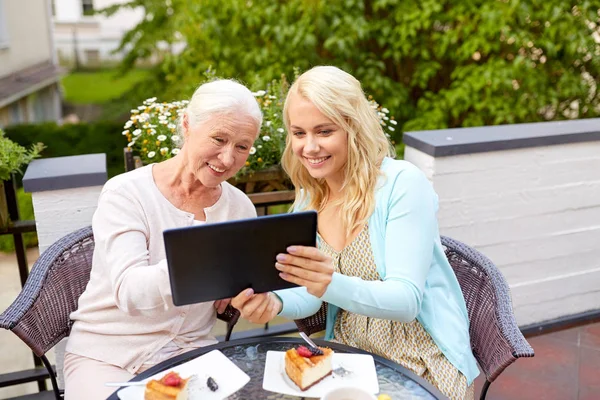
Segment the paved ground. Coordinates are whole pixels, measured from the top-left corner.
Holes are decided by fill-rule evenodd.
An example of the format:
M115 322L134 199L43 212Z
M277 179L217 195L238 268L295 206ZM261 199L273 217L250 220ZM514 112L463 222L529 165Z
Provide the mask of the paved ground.
M580 327L527 339L535 351L535 358L517 360L513 365L509 366L491 386L488 392L487 400L502 400L506 399L517 400L535 399L546 400L596 400L600 399L600 323Z

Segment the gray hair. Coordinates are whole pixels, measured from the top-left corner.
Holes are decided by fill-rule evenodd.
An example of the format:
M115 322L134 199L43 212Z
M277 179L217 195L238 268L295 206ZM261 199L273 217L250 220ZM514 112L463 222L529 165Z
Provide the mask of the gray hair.
M188 117L189 124L192 128L216 115L223 114L228 114L248 116L252 118L256 123L258 130L262 124L263 116L257 101L250 90L243 85L233 80L227 79L219 79L201 85L197 88L192 97L184 112ZM180 128L183 133L182 127L183 118L180 119Z

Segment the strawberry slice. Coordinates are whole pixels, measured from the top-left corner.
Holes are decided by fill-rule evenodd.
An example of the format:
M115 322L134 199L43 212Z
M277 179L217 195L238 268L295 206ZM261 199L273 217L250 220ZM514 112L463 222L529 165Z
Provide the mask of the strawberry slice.
M298 354L303 357L309 358L312 357L313 354L312 353L307 347L303 346L299 346L297 349Z
M164 385L168 386L177 387L181 384L182 379L181 378L178 374L174 372L169 372L162 380Z

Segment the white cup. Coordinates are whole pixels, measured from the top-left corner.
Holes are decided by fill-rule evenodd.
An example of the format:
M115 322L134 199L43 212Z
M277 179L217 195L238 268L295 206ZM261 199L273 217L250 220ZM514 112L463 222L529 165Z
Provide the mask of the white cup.
M321 400L378 400L374 395L363 389L356 387L339 387L324 394Z

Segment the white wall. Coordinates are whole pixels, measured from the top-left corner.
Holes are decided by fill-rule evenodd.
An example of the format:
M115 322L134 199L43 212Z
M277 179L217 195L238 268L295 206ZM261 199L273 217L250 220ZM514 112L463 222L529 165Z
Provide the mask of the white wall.
M5 23L8 37L8 46L0 49L0 78L11 74L31 66L45 62L51 62L53 57L50 22L48 18L48 0L1 0L4 19L1 23Z
M118 60L122 59L122 54L110 54L113 50L117 48L124 34L135 26L143 17L143 8L121 10L109 18L102 15L84 16L82 13L81 0L55 0L54 35L57 49L63 59L74 59L74 31L77 38L77 45L79 58L82 63L86 64L86 50L98 50L101 60ZM125 0L94 0L94 9L99 10L118 3L125 3Z
M411 147L406 148L405 159L419 166L433 183L440 200L439 219L441 233L465 242L483 252L501 269L511 288L514 308L519 326L600 308L600 142L596 141L434 158Z
M97 207L98 200L102 186L87 187L37 192L33 192L32 196L40 254L44 252L50 245L62 237L79 229L91 225L93 215Z

